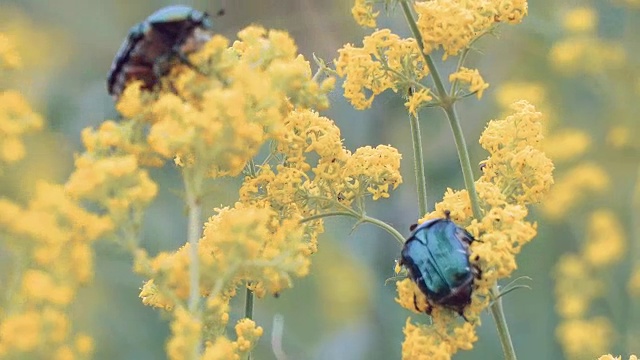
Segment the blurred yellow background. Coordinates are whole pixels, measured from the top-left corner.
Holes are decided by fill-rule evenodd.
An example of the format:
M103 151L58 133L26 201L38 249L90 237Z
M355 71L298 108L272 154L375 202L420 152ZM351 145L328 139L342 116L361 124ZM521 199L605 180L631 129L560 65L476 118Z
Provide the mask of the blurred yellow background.
M639 196L640 72L640 3L632 1L531 1L528 16L520 26L500 28L499 39L485 36L476 46L482 51L472 53L468 62L479 69L490 86L481 100L470 98L460 103L459 111L473 164L487 158L477 140L487 121L503 115L505 104L524 97L544 113L548 121L548 153L556 162L555 186L547 202L534 210L539 236L521 252L517 276L530 276L530 288L508 293L503 302L519 359L571 359L572 348L586 337L608 337L607 352L623 355L640 351L640 279L632 283L632 273L640 274L640 206ZM0 6L0 32L12 36L23 59L23 70L1 76L0 89L18 89L44 118L46 130L26 138L27 158L13 166L5 166L0 174L0 195L23 204L33 195L38 178L63 184L73 168L73 154L81 151L80 130L118 117L104 83L111 61L130 27L169 2L3 0ZM255 359L276 359L271 346L272 326L277 314L284 316L283 349L291 359L399 359L407 311L396 305L394 284L384 285L391 276L400 250L396 242L382 230L366 225L353 230L351 219L328 219L309 276L295 283L294 288L277 298L257 299L254 315L266 332L254 353ZM75 325L95 338L95 359L164 359L164 345L170 329L160 313L143 305L137 295L144 280L133 273L130 255L110 242L97 242L94 282L81 289L72 309ZM248 1L195 1L184 3L213 15L223 8L225 15L214 18L214 30L233 40L238 31L251 23L288 31L308 60L313 54L328 61L337 57L337 50L347 42L359 45L368 31L357 26L350 15L351 1L282 0ZM402 99L384 93L369 111L356 111L343 99L339 82L331 96L331 109L325 113L337 123L349 149L369 144L390 144L401 151L404 182L389 199L370 204L367 212L399 228L406 236L418 217L409 126ZM171 165L151 172L162 190L147 212L142 244L151 254L183 245L186 222L180 197L181 183L177 172ZM463 188L462 175L448 124L439 110L423 110L421 116L430 208L448 188ZM487 313L473 350L457 354L456 359L498 359L503 356L492 321ZM214 207L234 203L239 183L223 179L206 199L205 216L211 215ZM379 25L410 36L400 12L381 18ZM577 327L575 319L607 318L608 325L596 329L585 323ZM240 296L233 302L232 321L242 317L244 297ZM0 242L0 273L11 264ZM580 338L581 329L595 329ZM0 289L7 278L0 275Z

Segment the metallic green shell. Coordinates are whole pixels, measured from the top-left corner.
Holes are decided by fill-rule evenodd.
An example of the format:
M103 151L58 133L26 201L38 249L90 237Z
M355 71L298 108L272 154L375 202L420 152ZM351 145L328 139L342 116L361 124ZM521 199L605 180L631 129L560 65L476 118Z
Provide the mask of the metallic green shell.
M405 243L401 255L401 264L408 268L410 277L431 302L453 309L461 313L464 307L470 303L470 299L473 281L477 272L471 265L469 259L469 245L473 240L472 236L449 219L444 218L427 221L416 228Z
M175 5L162 8L147 17L146 22L152 25L171 22L175 22L188 21L199 24L202 28L208 29L212 28L213 25L210 18L208 17L206 13L199 11L187 6L179 5Z

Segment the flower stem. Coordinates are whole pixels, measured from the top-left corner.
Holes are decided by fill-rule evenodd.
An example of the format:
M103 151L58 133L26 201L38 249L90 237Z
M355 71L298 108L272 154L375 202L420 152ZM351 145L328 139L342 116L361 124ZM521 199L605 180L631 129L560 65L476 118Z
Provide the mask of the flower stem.
M464 183L468 193L472 209L473 215L475 219L481 220L483 215L479 202L479 198L476 191L472 167L470 161L469 155L464 136L456 111L454 104L452 103L443 107L449 121L454 137L460 163L463 175Z
M502 299L499 295L499 290L497 284L494 284L491 290L491 294L496 299L490 307L492 315L496 324L497 329L504 355L506 360L515 360L517 359L504 313L502 303Z
M316 214L305 218L300 221L302 223L311 221L319 219L326 217L337 216L348 216L357 219L359 223L364 222L370 223L379 227L383 229L393 236L400 244L404 244L405 240L401 233L394 228L390 225L383 221L363 214L360 214L346 207L345 211L341 211L329 212L320 214Z
M254 292L248 287L250 283L248 282L246 287L245 306L245 318L249 319L253 319L254 301ZM254 178L257 176L255 162L253 158L251 158L248 164L249 176ZM247 356L247 360L251 360L252 356L250 351Z
M442 81L436 67L434 63L429 55L425 53L424 47L423 40L412 13L407 0L401 0L401 4L405 17L413 35L421 52L433 79L435 85L439 96L446 96L446 92Z
M440 101L441 105L449 121L453 133L460 162L466 189L468 193L473 213L475 219L482 219L482 212L479 204L479 200L473 179L473 173L465 140L456 111L454 106L455 98L449 96L446 91L437 69L431 58L424 50L424 46L422 42L422 38L408 3L407 0L402 0L401 5L405 16L432 76ZM510 360L515 360L517 359L504 314L502 304L502 300L499 296L499 289L495 283L491 290L491 294L496 299L491 307L491 311L495 322L503 350L505 359Z
M254 318L253 317L253 311L254 295L252 290L247 287L246 289L245 308L245 318L250 319Z
M424 216L427 212L427 199L426 180L424 168L423 150L418 115L409 114L410 119L414 157L414 169L416 178L416 182L419 210L419 217Z
M201 219L202 213L202 208L200 202L200 187L201 181L192 169L184 169L184 179L187 210L188 212L188 223L187 238L189 245L189 255L190 259L189 276L189 289L188 310L193 317L201 321L200 304L199 266L198 243L202 227ZM195 359L199 358L202 347L202 341L200 337L197 342L192 354L191 358Z

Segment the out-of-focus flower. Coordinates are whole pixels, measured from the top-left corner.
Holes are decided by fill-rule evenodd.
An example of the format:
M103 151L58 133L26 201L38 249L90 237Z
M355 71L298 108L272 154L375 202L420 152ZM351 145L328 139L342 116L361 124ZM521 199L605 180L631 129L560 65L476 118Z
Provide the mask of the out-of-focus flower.
M561 323L556 330L557 335L563 345L563 348L568 357L577 359L588 358L594 354L601 354L605 352L611 347L612 343L613 328L610 321L602 316L590 319L584 319L568 320Z
M593 8L587 7L579 7L567 12L563 19L563 25L569 33L567 37L562 39L554 44L548 55L549 61L559 72L569 75L595 75L612 70L621 68L625 62L627 57L626 51L621 43L601 38L596 34L597 20L597 15Z
M570 32L579 33L586 33L594 31L597 25L597 13L593 8L589 7L577 7L569 10L563 17L563 25L566 30Z
M626 249L626 241L622 226L614 212L609 209L600 209L593 212L589 218L587 228L587 241L584 248L584 258L595 268L611 265L621 259Z
M591 138L586 132L578 129L566 128L551 131L545 138L543 147L546 154L556 163L570 161L584 154L589 148L591 144Z
M574 167L562 175L551 190L545 203L541 204L541 210L549 217L553 219L561 219L582 199L589 194L601 192L608 188L610 180L606 172L598 165L594 163L583 163Z
M379 14L379 11L374 11L374 1L370 0L355 0L354 4L351 10L352 15L358 24L364 27L375 28L376 26L376 20Z
M41 130L43 126L43 120L41 116L32 109L27 101L19 92L11 90L0 91L0 166L4 163L13 163L24 158L26 151L22 138L27 134Z

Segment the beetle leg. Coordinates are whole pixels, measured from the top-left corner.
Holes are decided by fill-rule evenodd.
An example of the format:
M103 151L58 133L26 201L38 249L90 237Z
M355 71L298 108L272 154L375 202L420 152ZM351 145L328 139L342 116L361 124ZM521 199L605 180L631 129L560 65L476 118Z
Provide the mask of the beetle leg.
M426 306L424 309L420 309L417 302L417 297L415 293L414 294L413 301L415 310L421 313L423 312L428 315L431 315L433 308L428 302L426 302Z
M427 302L427 306L424 312L428 315L431 316L433 309L433 307L428 303Z
M474 265L472 266L474 277L478 280L482 279L482 270L476 265Z
M181 63L185 65L194 71L202 75L207 75L206 73L201 70L191 62L188 58L186 54L181 48L180 46L176 45L172 51Z
M413 299L414 305L414 309L415 307L416 311L421 312L423 311L418 307L417 301L417 297L415 293L414 294Z

